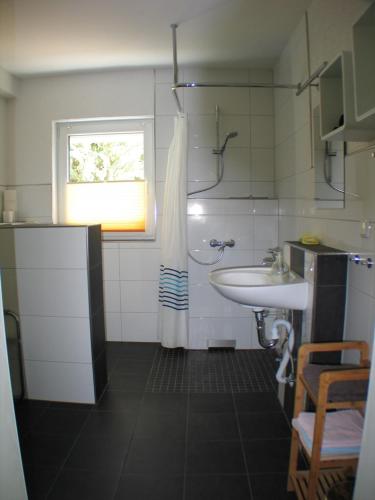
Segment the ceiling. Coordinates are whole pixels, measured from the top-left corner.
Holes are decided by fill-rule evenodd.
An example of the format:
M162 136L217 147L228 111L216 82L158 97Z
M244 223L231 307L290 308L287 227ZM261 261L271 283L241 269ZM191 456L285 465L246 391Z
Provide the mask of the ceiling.
M169 66L172 62L171 23L178 23L178 56L180 65L204 65L222 67L272 67L291 32L312 0L0 0L0 66L18 76L109 68Z

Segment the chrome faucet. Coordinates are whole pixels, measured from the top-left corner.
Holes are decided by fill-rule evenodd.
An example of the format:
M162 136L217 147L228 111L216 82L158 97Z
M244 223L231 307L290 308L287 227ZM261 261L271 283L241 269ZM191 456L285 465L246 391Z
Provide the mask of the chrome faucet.
M272 270L277 274L284 274L288 272L289 270L288 266L283 260L283 251L281 247L277 247L273 248L270 248L267 252L271 254L271 257L267 258L263 259L263 263L266 259L268 263L268 258L272 263Z

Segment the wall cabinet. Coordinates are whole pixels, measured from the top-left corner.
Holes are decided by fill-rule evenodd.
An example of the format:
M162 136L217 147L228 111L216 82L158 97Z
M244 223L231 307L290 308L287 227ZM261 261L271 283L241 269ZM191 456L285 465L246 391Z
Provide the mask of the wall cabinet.
M359 123L371 127L375 129L375 59L374 55L375 39L375 3L374 2L354 24L352 32L353 40L354 83L354 92L356 117Z
M354 101L353 74L353 70L352 57L350 52L341 52L324 70L320 76L320 98L321 120L321 134L322 140L329 141L368 141L375 138L375 128L372 128L367 125L356 120Z

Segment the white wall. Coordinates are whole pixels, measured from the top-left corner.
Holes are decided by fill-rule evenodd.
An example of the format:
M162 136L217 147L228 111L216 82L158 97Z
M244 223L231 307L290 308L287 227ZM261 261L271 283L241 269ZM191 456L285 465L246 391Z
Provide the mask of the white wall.
M163 213L162 202L167 154L173 131L173 122L177 109L171 92L172 72L168 70L130 70L23 79L19 83L17 99L12 102L10 126L13 143L8 170L9 185L16 187L18 192L19 216L28 220L51 222L51 124L53 120L92 117L155 115L156 151L156 184L159 233ZM203 195L208 197L237 196L273 196L274 167L273 162L273 92L267 89L187 89L180 96L189 115L189 144L188 161L189 191L210 185L215 180L216 162L211 152L215 144L215 104L219 105L222 113L221 140L228 131L237 130L240 135L229 143L225 158L226 165L223 184ZM107 242L103 244L107 336L109 340L157 341L157 333L159 250L159 238L152 242ZM188 202L189 247L204 261L216 255L209 247L210 238L237 240L235 248L227 250L221 265L251 264L259 261L267 248L277 244L277 200L239 200L195 199ZM239 347L253 347L257 345L250 334L253 322L249 311L223 299L207 283L208 268L190 262L190 347L205 348L207 338L237 339ZM252 81L272 81L272 71L206 71L184 70L183 79Z
M7 135L6 120L7 106L5 98L0 97L0 212L2 211L3 201L2 192L5 188L6 184L6 140Z
M1 281L0 283L0 402L0 465L0 498L11 500L26 500L27 496L21 459L14 409L8 362L3 311L3 305L1 289Z
M347 157L346 166L347 190L354 192L360 190L361 198L347 197L345 209L317 209L315 205L314 169L311 160L310 128L309 119L309 92L297 98L292 91L275 91L275 166L276 190L280 199L279 240L296 239L304 232L310 232L319 236L324 244L344 249L375 252L374 234L367 240L360 237L360 220L365 218L375 220L374 204L370 202L375 189L375 180L370 174L375 161L370 159L370 153L357 153ZM310 39L311 71L314 71L324 60L331 61L341 50L351 50L351 26L369 3L363 0L313 0L308 12ZM345 337L349 339L367 340L372 344L375 309L375 271L349 263L349 285ZM303 18L285 48L275 68L274 77L276 81L303 81L308 73L307 69L305 23ZM317 106L319 99L318 91L313 89L311 93L312 107ZM370 194L364 199L365 190Z

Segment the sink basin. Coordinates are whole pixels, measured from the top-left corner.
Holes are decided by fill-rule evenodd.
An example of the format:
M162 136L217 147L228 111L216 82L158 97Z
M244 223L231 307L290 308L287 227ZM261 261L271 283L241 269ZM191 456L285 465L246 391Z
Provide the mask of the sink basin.
M208 275L210 284L223 296L233 301L245 306L273 308L281 308L302 310L307 308L308 294L308 283L302 278L290 271L282 275L276 274L270 267L256 266L249 266L247 267L235 267L218 269L210 272Z

